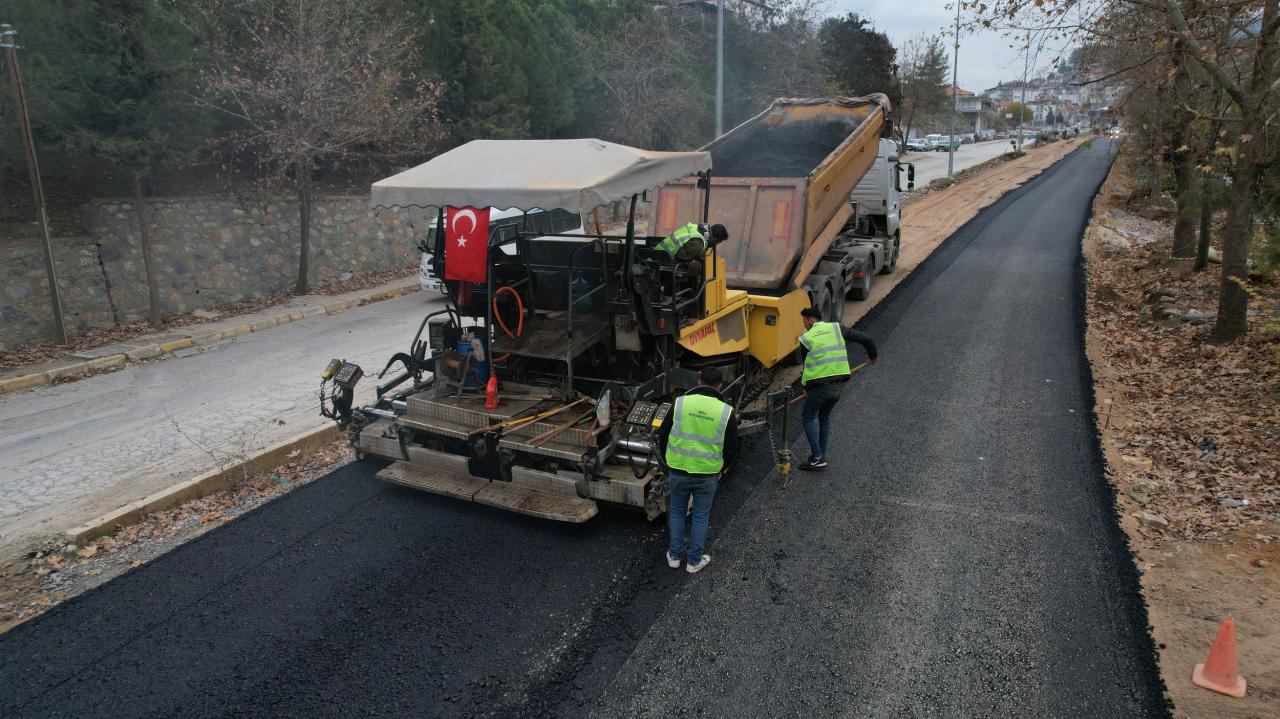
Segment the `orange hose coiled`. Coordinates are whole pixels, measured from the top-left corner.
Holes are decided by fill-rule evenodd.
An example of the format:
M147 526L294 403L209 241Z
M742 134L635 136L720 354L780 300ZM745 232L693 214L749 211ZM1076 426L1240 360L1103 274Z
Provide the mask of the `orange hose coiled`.
M510 286L501 286L494 294L492 300L492 305L495 319L505 333L510 338L515 339L523 335L524 308L522 299L519 293ZM518 307L518 320L516 332L513 334L503 320L498 309L497 301L498 296L504 291L510 292L515 299ZM498 362L504 361L510 356L510 352L500 357L495 357L493 361Z

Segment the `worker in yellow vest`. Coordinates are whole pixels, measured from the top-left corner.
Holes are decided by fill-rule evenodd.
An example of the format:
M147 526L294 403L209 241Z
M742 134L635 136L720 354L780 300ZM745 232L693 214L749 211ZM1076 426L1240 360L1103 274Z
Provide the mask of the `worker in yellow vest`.
M666 253L679 271L679 275L684 278L683 282L677 281L672 290L674 295L687 288L695 294L703 282L704 268L703 258L709 248L728 240L728 231L722 224L706 225L688 223L676 229L653 247Z
M719 479L727 465L731 466L736 459L738 442L736 414L720 393L724 378L719 368L704 368L700 375L699 386L680 396L658 432L660 455L666 468L669 500L668 517L669 542L666 557L669 567L678 569L682 558L686 560L686 571L692 575L710 564L711 556L703 551L709 527L709 515ZM691 523L687 551L685 545L685 520L691 497L692 501Z
M830 430L830 414L851 374L846 342L851 341L858 343L866 350L869 365L877 362L877 349L871 337L859 331L843 327L837 322L824 322L818 309L809 306L800 312L806 329L799 339L804 361L800 382L805 389L805 399L802 410L802 420L811 451L809 459L799 465L799 469L807 471L824 470L828 465L826 454Z

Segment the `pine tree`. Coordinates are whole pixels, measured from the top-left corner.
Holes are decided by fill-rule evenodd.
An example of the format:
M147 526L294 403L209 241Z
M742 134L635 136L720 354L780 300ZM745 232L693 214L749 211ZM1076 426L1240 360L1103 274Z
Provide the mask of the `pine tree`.
M895 107L901 99L894 77L896 51L885 33L876 31L869 21L852 12L841 18L830 18L823 22L818 33L824 69L829 89L834 94L859 96L874 93L886 93Z

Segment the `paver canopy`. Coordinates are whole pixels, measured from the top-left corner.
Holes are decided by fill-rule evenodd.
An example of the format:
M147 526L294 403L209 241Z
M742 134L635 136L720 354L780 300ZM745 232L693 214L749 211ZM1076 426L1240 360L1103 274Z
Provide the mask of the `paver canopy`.
M372 184L372 207L410 206L427 207L482 207L582 211L625 198L642 191L711 168L711 155L706 152L666 152L648 151L594 139L571 139L563 140L474 140L420 165Z

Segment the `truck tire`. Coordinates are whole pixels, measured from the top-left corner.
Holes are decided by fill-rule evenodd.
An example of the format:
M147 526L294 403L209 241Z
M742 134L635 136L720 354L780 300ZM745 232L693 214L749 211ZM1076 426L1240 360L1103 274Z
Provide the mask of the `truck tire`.
M851 296L856 300L865 300L870 296L873 274L870 272L864 272L863 276L860 280L856 280L850 291Z
M829 312L824 310L824 317L829 317L830 321L842 322L844 310L845 299L843 293L836 293L829 284L826 290L826 295L829 299Z
M900 233L895 233L889 244L891 245L887 253L887 260L880 272L882 274L890 274L896 271L900 253Z

